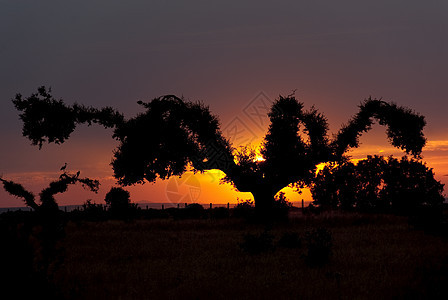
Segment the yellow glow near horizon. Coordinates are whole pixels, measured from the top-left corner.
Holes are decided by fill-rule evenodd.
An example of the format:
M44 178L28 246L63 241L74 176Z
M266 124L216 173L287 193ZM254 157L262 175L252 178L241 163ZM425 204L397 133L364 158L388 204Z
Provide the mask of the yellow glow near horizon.
M83 175L100 180L101 184L99 194L94 194L77 185L71 186L67 192L56 196L57 201L59 205L78 204L84 203L86 199L92 199L97 203L103 203L105 195L109 190L111 186L117 186L115 178L111 174L109 149L102 151L92 152L88 162L81 164L81 160L72 162L73 170L81 169ZM237 203L237 198L244 199L253 199L251 194L236 191L230 183L220 184L221 178L226 175L221 171L214 169L202 173L198 172L195 174L200 182L202 191L198 202L203 204L214 203ZM429 140L423 152L424 160L435 171L437 180L448 186L448 140ZM60 172L29 172L5 173L4 177L24 185L24 187L37 195L44 188L53 180L58 178ZM158 180L157 183L124 187L131 192L131 198L133 202L168 202L166 187L168 181ZM403 152L387 145L365 144L361 147L351 150L349 154L353 157L349 160L355 164L362 159L366 159L368 154L381 154L385 156L393 154L402 156ZM303 189L301 194L288 187L283 190L289 200L294 202L303 199L306 203L312 200L308 189ZM23 206L23 201L10 195L1 188L0 193L2 200L1 206ZM258 151L253 159L257 161L262 161L262 155ZM316 172L322 170L327 164L323 163L316 166ZM72 149L70 154L74 156Z
M264 161L265 161L265 157L264 159L261 155L257 155L255 159L255 161L259 162Z

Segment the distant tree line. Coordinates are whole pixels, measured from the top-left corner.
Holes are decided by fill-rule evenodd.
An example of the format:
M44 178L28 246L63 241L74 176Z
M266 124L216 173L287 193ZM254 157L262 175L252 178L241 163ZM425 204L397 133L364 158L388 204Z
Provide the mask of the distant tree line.
M444 201L443 192L443 184L435 179L433 170L420 161L414 158L403 157L399 159L374 155L360 161L356 164L350 161L338 164L330 164L318 173L311 188L311 192L314 200L312 204L325 209L339 209L352 211L354 210L366 212L383 212L409 215L425 209L440 209Z

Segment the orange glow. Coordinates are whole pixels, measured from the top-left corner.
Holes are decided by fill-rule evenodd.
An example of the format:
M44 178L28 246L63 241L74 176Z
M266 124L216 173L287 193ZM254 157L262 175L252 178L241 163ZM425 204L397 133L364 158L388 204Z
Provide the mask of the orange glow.
M4 173L3 178L23 184L25 188L33 192L38 197L39 192L48 185L50 181L57 179L60 174L58 170L67 160L71 172L81 170L81 175L99 180L101 184L98 194L86 191L78 185L69 187L68 192L60 194L55 197L60 205L80 205L90 198L96 203L104 203L104 198L111 186L116 186L116 182L112 175L113 171L110 165L111 151L117 144L110 142L106 135L104 144L93 148L94 142L89 143L89 157L80 157L75 154L82 151L85 147L82 141L77 140L75 136L70 144L57 146L52 145L41 151L33 150L36 162L44 160L45 155L57 158L52 165L44 166L53 171L37 172L30 172L26 171L14 173ZM253 199L252 194L239 192L229 183L221 184L220 182L225 173L219 170L210 170L203 173L186 172L182 177L184 181L188 177L193 176L199 182L200 192L195 194L194 185L192 189L181 180L179 186L179 195L169 191L168 185L170 180L158 180L154 183L124 187L131 192L132 202L143 202L164 203L176 201L193 201L204 204L216 204L237 203L237 198L244 199ZM423 160L427 163L428 167L433 168L437 179L448 185L448 140L428 140L427 145L422 152ZM347 154L351 156L351 161L355 163L360 160L374 154L387 156L392 154L397 157L404 156L404 152L391 146L385 140L383 143L377 144L362 143L360 147L352 150ZM308 189L303 189L301 194L288 186L281 190L285 192L287 199L298 206L303 198L306 204L313 199ZM7 194L4 190L0 189L1 207L23 206L23 201ZM264 161L259 151L261 138L257 143L253 143L258 151L255 157L256 161ZM323 169L326 164L322 163L317 166L317 171ZM191 197L184 196L191 192Z
M327 167L328 163L321 163L317 165L316 168L316 174L320 171L324 169L326 165Z
M261 156L257 155L255 159L256 161L261 162L261 161L265 161L265 159Z

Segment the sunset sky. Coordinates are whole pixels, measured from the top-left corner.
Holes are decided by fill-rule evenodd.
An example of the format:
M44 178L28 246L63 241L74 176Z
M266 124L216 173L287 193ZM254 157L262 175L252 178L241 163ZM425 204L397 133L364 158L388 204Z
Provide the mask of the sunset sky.
M0 129L0 173L4 178L21 183L36 194L60 174L59 168L67 161L69 170L100 180L102 184L98 195L71 185L68 193L56 197L60 205L81 204L89 198L100 204L114 181L110 161L117 142L111 138L113 132L97 126L78 128L64 145L46 145L40 150L22 136L18 114L10 100L18 93L28 96L42 85L51 86L55 97L96 107L112 106L130 118L143 110L137 100L148 101L161 95L174 94L193 100L202 100L220 119L223 133L237 145L250 141L260 144L268 125L266 109L279 94L287 95L296 90L295 95L308 108L313 105L328 117L331 134L335 132L357 112L360 102L371 96L412 108L426 117L427 124L425 132L428 142L423 152L423 160L434 169L437 179L448 185L448 2L443 0L315 1L118 1L114 0L68 1L34 1L0 0ZM219 185L219 171L192 176L189 172L179 181L161 181L129 188L133 202L169 202L236 203L236 196L247 200L251 194L234 192L229 185ZM392 148L386 140L385 127L376 126L361 138L362 146L350 152L353 158L362 158L369 154L393 155L402 156L402 152ZM23 206L23 202L0 190L0 207ZM292 200L310 199L306 193ZM181 197L192 194L194 199Z

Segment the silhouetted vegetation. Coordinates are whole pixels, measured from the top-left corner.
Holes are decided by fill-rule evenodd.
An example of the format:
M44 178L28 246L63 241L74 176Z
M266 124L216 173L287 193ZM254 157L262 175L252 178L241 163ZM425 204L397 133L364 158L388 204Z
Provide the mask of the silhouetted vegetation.
M237 201L238 201L237 205L233 208L233 216L239 218L243 218L247 220L253 220L253 219L255 215L255 209L253 201L249 199L245 200L239 199L238 197Z
M32 286L37 285L36 293L49 298L56 297L56 291L52 289L51 284L53 274L58 267L62 262L64 249L60 247L59 242L65 236L64 225L64 219L55 199L54 195L65 192L70 184L80 183L85 187L96 193L100 184L98 181L87 178L79 178L79 172L75 175L67 173L64 167L64 173L60 175L59 179L50 183L48 187L43 189L39 194L40 204L36 202L34 194L25 189L22 185L5 179L0 177L2 183L5 190L12 195L18 198L22 198L26 205L35 211L22 214L21 212L13 213L14 218L8 218L7 214L0 219L1 223L2 238L7 244L6 251L14 252L14 254L6 259L13 259L19 254L21 259L15 260L18 265L5 268L14 270L13 274L17 271L23 272L23 277L22 282L28 280L33 282Z
M177 220L184 219L200 219L207 218L207 213L203 206L201 204L195 203L191 203L193 204L189 204L182 208L172 208L167 210L170 216Z
M98 123L106 127L115 128L113 137L120 142L112 163L114 175L120 184L129 185L146 181L153 182L158 178L166 179L174 175L182 175L189 166L198 171L213 169L221 169L226 175L223 181L232 183L239 191L253 193L258 217L264 220L271 219L274 203L274 197L284 186L293 185L298 188L311 184L317 164L324 162L343 161L349 148L358 147L360 135L370 129L375 119L379 124L387 126L387 135L393 146L398 147L418 158L426 141L422 131L425 124L424 117L408 109L380 100L369 98L360 105L360 111L331 140L329 137L327 119L313 107L307 111L303 110L303 104L297 101L294 96L280 97L274 102L268 115L271 122L260 152L263 160L256 159L255 150L247 148L234 149L228 140L221 133L218 118L210 113L208 107L198 102L189 102L172 95L163 96L146 103L138 101L146 111L126 121L120 113L108 107L100 110L76 104L72 106L65 105L61 100L55 100L45 87L40 87L37 93L25 99L19 93L13 101L16 108L21 112L20 116L24 124L23 135L29 138L33 144L41 146L45 142L63 143L79 123Z
M313 203L325 209L333 209L354 210L366 212L394 213L408 215L414 215L420 211L441 211L444 199L443 194L443 185L435 179L433 171L420 161L404 157L399 160L392 157L385 158L380 156L369 156L355 164L351 162L328 166L319 172L311 189L314 201Z
M20 277L37 295L49 298L140 298L149 295L158 298L200 298L205 296L218 298L330 298L405 298L409 296L446 298L447 292L431 292L448 284L447 269L446 240L413 229L408 225L447 236L448 224L443 209L443 184L435 180L433 171L418 159L426 141L422 132L426 123L424 117L408 109L370 97L360 105L358 113L330 139L326 117L313 107L308 110L292 95L276 99L268 113L271 123L259 151L247 146L236 149L222 134L218 118L203 103L186 101L173 95L162 96L146 103L138 100L144 111L133 118L125 119L122 114L109 107L98 109L77 104L69 105L53 98L50 90L40 86L37 93L25 98L18 94L13 101L23 123L23 135L40 148L46 143L64 143L79 124L97 124L114 129L113 138L119 141L112 163L115 178L122 187L181 175L189 169L201 172L217 168L225 173L224 182L231 183L239 191L252 193L254 200L240 201L233 209L221 207L207 208L195 203L164 209L141 209L131 202L129 192L120 187L112 187L105 197L106 206L86 201L81 209L66 213L60 211L54 195L65 192L70 184L80 183L96 193L100 182L66 172L67 162L61 169L62 175L39 193L40 201L20 184L0 177L5 191L23 200L33 211L0 214L0 235L7 246L1 248L0 255L13 259L5 264L2 273L11 273L10 285ZM375 121L387 127L386 134L392 145L413 156L399 159L372 156L354 165L345 154L349 149L358 147L360 135L370 130ZM286 186L297 188L310 187L315 201L300 214L290 217L292 206L280 190ZM316 175L316 166L321 163L328 165ZM260 233L259 220L267 227ZM306 279L294 282L306 271ZM409 217L407 223L402 215Z
M78 213L79 217L78 219L82 219L90 221L103 221L108 219L108 214L105 206L101 204L92 203L92 201L91 200L87 200L82 206L82 210L80 211L75 211L74 214ZM73 220L73 217L69 218Z
M135 216L137 208L136 204L131 203L130 198L130 193L120 187L111 187L110 191L106 194L105 199L106 204L110 213L113 218L125 219L129 219Z
M196 203L191 203L193 204L189 204L184 208L183 212L184 212L186 217L188 218L192 218L196 219L203 218L205 215L205 211L204 207L200 204Z

